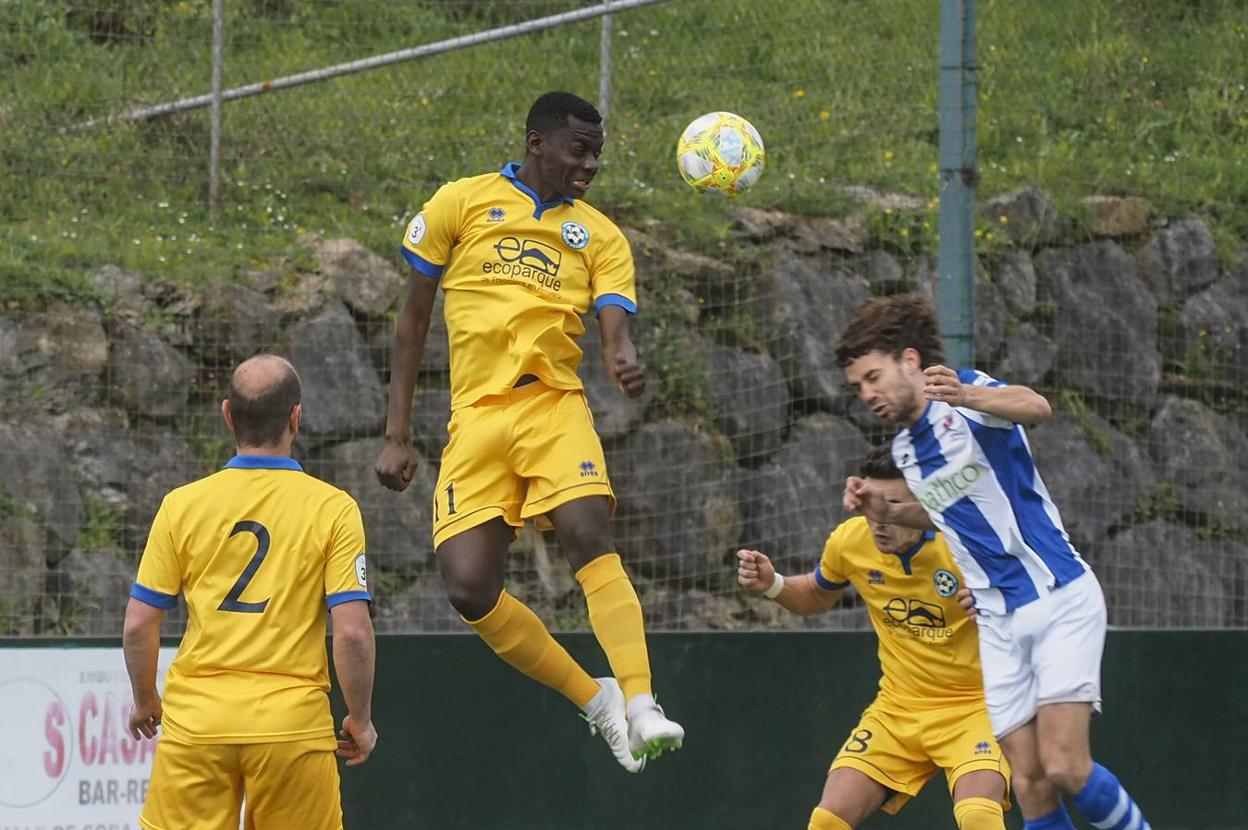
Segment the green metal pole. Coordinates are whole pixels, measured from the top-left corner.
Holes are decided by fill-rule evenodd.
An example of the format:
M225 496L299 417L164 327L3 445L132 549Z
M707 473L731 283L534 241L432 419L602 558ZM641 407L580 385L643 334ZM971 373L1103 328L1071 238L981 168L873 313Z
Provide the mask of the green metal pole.
M944 336L947 362L954 367L974 366L974 287L975 259L973 241L976 173L976 80L975 49L976 31L975 0L942 0L941 17L939 109L940 142L940 233L937 292L938 310Z

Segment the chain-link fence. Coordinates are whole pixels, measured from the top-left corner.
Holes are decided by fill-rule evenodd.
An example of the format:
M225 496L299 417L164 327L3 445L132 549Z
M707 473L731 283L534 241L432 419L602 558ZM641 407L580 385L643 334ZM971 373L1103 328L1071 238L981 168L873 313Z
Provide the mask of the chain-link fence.
M0 5L0 164L0 466L0 630L14 634L115 633L148 526L164 491L220 467L232 450L217 409L232 365L261 348L288 354L304 377L306 415L296 457L363 505L381 631L458 630L432 560L430 504L449 406L445 328L431 332L412 415L424 463L407 493L394 495L374 482L395 313L406 278L396 249L406 221L441 182L521 160L524 114L537 93L562 87L592 98L599 85L600 21L589 21L225 105L220 212L208 208L208 110L86 128L82 124L210 90L212 2L31 0ZM898 0L761 4L738 0L671 0L613 16L608 141L592 200L627 229L637 263L641 310L632 327L651 379L646 397L629 401L604 378L592 319L582 369L620 504L613 528L653 628L864 627L854 606L802 621L736 588L734 550L757 546L789 573L812 567L839 511L842 478L884 432L851 397L832 358L839 329L868 295L933 288L937 229L937 5ZM1054 0L1042 9L979 2L979 187L977 353L979 368L1048 393L1058 415L1029 436L1072 537L1100 574L1119 626L1246 626L1248 445L1243 358L1248 345L1248 217L1248 38L1238 4ZM226 3L225 86L232 88L577 8L572 1L252 0ZM675 173L674 139L693 116L717 108L745 114L766 139L769 168L755 189L733 204L692 193ZM558 630L585 627L584 602L552 538L527 528L514 545L507 584Z

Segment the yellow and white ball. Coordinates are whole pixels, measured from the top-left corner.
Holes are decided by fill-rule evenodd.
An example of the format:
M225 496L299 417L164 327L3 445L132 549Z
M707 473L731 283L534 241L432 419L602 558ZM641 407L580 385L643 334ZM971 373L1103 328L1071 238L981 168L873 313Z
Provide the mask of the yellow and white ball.
M760 134L750 122L735 113L718 111L705 114L695 119L685 128L677 144L676 159L682 178L695 189L735 195L754 184L762 174L765 164L765 150Z

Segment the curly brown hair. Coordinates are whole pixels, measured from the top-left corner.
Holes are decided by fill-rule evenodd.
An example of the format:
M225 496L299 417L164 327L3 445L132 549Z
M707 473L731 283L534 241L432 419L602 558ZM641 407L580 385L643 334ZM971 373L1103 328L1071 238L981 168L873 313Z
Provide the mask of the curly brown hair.
M843 368L857 358L876 350L898 357L906 348L914 348L920 353L922 368L944 363L944 356L937 314L930 301L915 294L901 294L892 296L872 298L860 307L842 332L837 348L836 357L838 365Z
M882 480L891 480L900 479L904 476L896 466L892 454L891 442L886 442L873 448L859 463L858 472L861 477Z

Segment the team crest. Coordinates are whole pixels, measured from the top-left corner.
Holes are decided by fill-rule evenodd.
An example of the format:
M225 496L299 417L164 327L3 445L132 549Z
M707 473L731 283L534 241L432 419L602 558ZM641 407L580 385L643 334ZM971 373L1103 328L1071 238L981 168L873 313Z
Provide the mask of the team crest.
M938 594L942 597L948 598L952 596L958 591L960 584L956 576L948 570L944 569L938 569L935 573L933 579L934 585Z
M488 209L487 216L487 223L495 223L502 222L505 216L505 212L502 208L495 207Z
M579 250L583 248L588 244L590 237L588 230L582 225L573 221L568 221L563 223L561 230L561 235L564 242L570 247L575 250Z
M408 240L411 245L416 246L420 244L426 233L426 220L421 212L412 221L409 226L408 235Z

